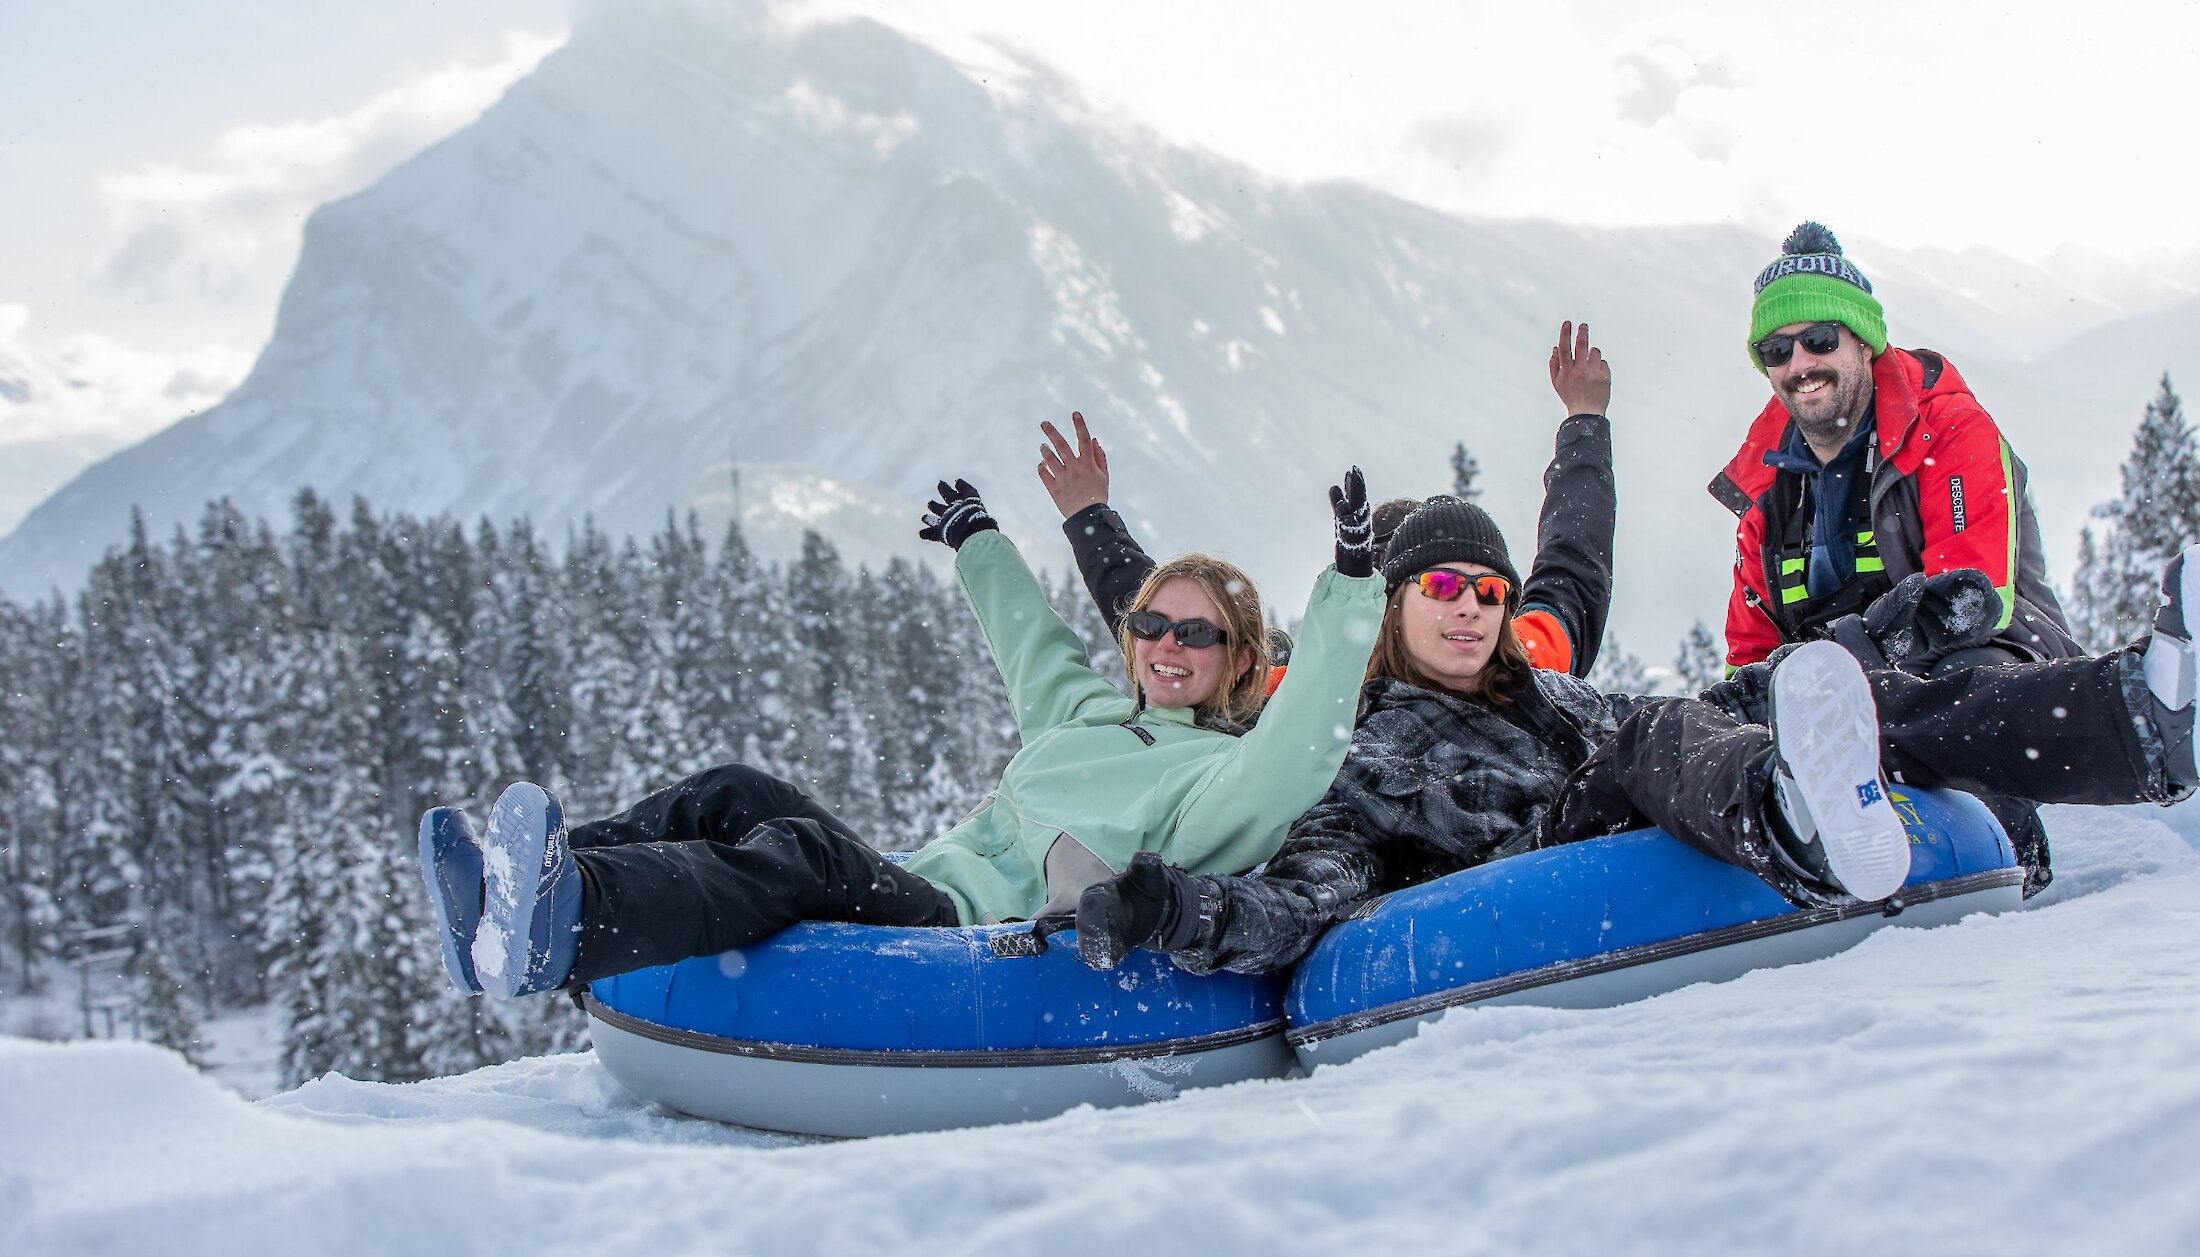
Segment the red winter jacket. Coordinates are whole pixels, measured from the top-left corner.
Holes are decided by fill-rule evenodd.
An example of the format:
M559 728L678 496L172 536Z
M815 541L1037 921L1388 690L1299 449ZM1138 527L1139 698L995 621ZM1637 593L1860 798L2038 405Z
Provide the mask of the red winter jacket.
M1809 599L1802 583L1810 519L1798 477L1766 466L1765 457L1785 442L1791 419L1776 397L1758 414L1740 450L1709 487L1713 496L1738 515L1736 567L1725 630L1730 666L1760 661L1782 642L1812 639L1838 615L1855 611L1910 573L1975 568L1987 573L2002 595L1997 640L2031 659L2081 655L2045 575L2038 525L2026 488L2027 471L1952 365L1933 351L1888 349L1873 361L1877 446L1869 458L1869 530L1858 533L1858 574L1841 592Z

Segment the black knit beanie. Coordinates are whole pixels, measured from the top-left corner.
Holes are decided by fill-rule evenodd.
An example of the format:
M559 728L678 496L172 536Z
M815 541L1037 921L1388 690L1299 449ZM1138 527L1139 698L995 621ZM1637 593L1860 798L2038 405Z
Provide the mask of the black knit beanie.
M1454 497L1440 496L1430 499L1400 522L1380 563L1388 592L1419 573L1446 562L1467 562L1483 565L1506 577L1517 593L1521 584L1501 532L1492 517L1477 505Z

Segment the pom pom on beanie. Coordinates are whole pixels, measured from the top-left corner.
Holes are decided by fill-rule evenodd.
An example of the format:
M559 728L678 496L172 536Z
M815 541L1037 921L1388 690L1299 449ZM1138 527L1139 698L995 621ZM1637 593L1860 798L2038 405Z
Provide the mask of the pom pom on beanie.
M1888 342L1883 308L1872 292L1871 283L1844 255L1833 232L1813 220L1798 225L1784 241L1782 255L1757 275L1747 351L1753 365L1763 374L1766 370L1753 345L1778 327L1831 320L1845 325L1877 355L1885 350Z

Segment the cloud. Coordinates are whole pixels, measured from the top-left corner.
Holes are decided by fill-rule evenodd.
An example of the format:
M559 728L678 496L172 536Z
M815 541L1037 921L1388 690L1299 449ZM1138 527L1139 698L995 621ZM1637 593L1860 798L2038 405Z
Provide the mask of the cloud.
M1411 148L1423 151L1440 163L1448 164L1455 176L1468 179L1484 178L1496 168L1517 134L1516 130L1487 115L1451 113L1424 119L1408 127L1405 140Z
M1776 238L1801 217L1837 219L1844 234L1900 246L1980 244L2035 258L2068 241L2131 257L2153 248L2190 249L2200 234L2177 176L2190 145L2190 78L2176 70L2200 54L2200 5L2097 6L2073 23L2066 7L2030 0L1982 14L1973 6L1854 0L1824 22L1749 0L1705 0L1683 7L1614 0L1521 4L1490 0L1396 0L1380 5L1339 5L1318 0L1122 0L1110 5L1036 5L1014 0L806 0L816 10L860 11L953 49L993 37L1058 69L1097 103L1124 107L1174 141L1202 145L1285 179L1354 178L1451 212L1611 225L1735 222Z
M179 300L237 306L270 305L295 262L304 218L319 204L357 191L415 153L469 123L567 38L564 33L507 32L500 54L491 59L455 62L400 83L340 115L232 128L190 160L151 164L101 177L98 192L119 243L94 267L94 281L117 296L140 300Z
M1647 126L1676 115L1684 94L1695 88L1733 89L1741 85L1735 74L1717 61L1706 61L1680 40L1664 39L1645 47L1623 51L1614 61L1614 77L1619 89L1616 100L1619 118Z
M30 508L95 460L216 403L241 381L251 366L252 353L237 347L210 345L172 354L136 350L94 334L68 336L48 343L33 333L31 311L21 304L0 304L0 535L10 530Z
M252 353L238 347L209 345L176 353L158 353L129 348L99 334L72 335L47 344L32 332L30 309L20 304L0 304L0 449L70 436L118 446L140 438L182 416L210 406L233 389L251 367Z

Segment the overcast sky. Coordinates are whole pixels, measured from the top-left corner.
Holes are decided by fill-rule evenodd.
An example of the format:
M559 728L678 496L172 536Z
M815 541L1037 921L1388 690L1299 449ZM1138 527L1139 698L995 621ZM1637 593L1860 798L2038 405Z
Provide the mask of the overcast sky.
M1287 178L1355 177L1447 210L1613 224L1735 221L1774 237L1802 217L1822 217L1850 243L1995 247L2032 258L2068 242L2144 259L2196 247L2194 97L2188 70L2200 52L2200 6L1697 3L1666 13L1638 1L1374 0L1354 4L1133 0L1078 6L1011 0L802 0L822 10L872 12L978 64L1000 64L1002 41L1084 84L1090 103ZM197 0L188 6L142 0L0 0L0 354L34 352L92 383L70 407L0 409L0 447L71 430L109 447L218 397L265 339L305 214L467 122L564 38L583 0Z

